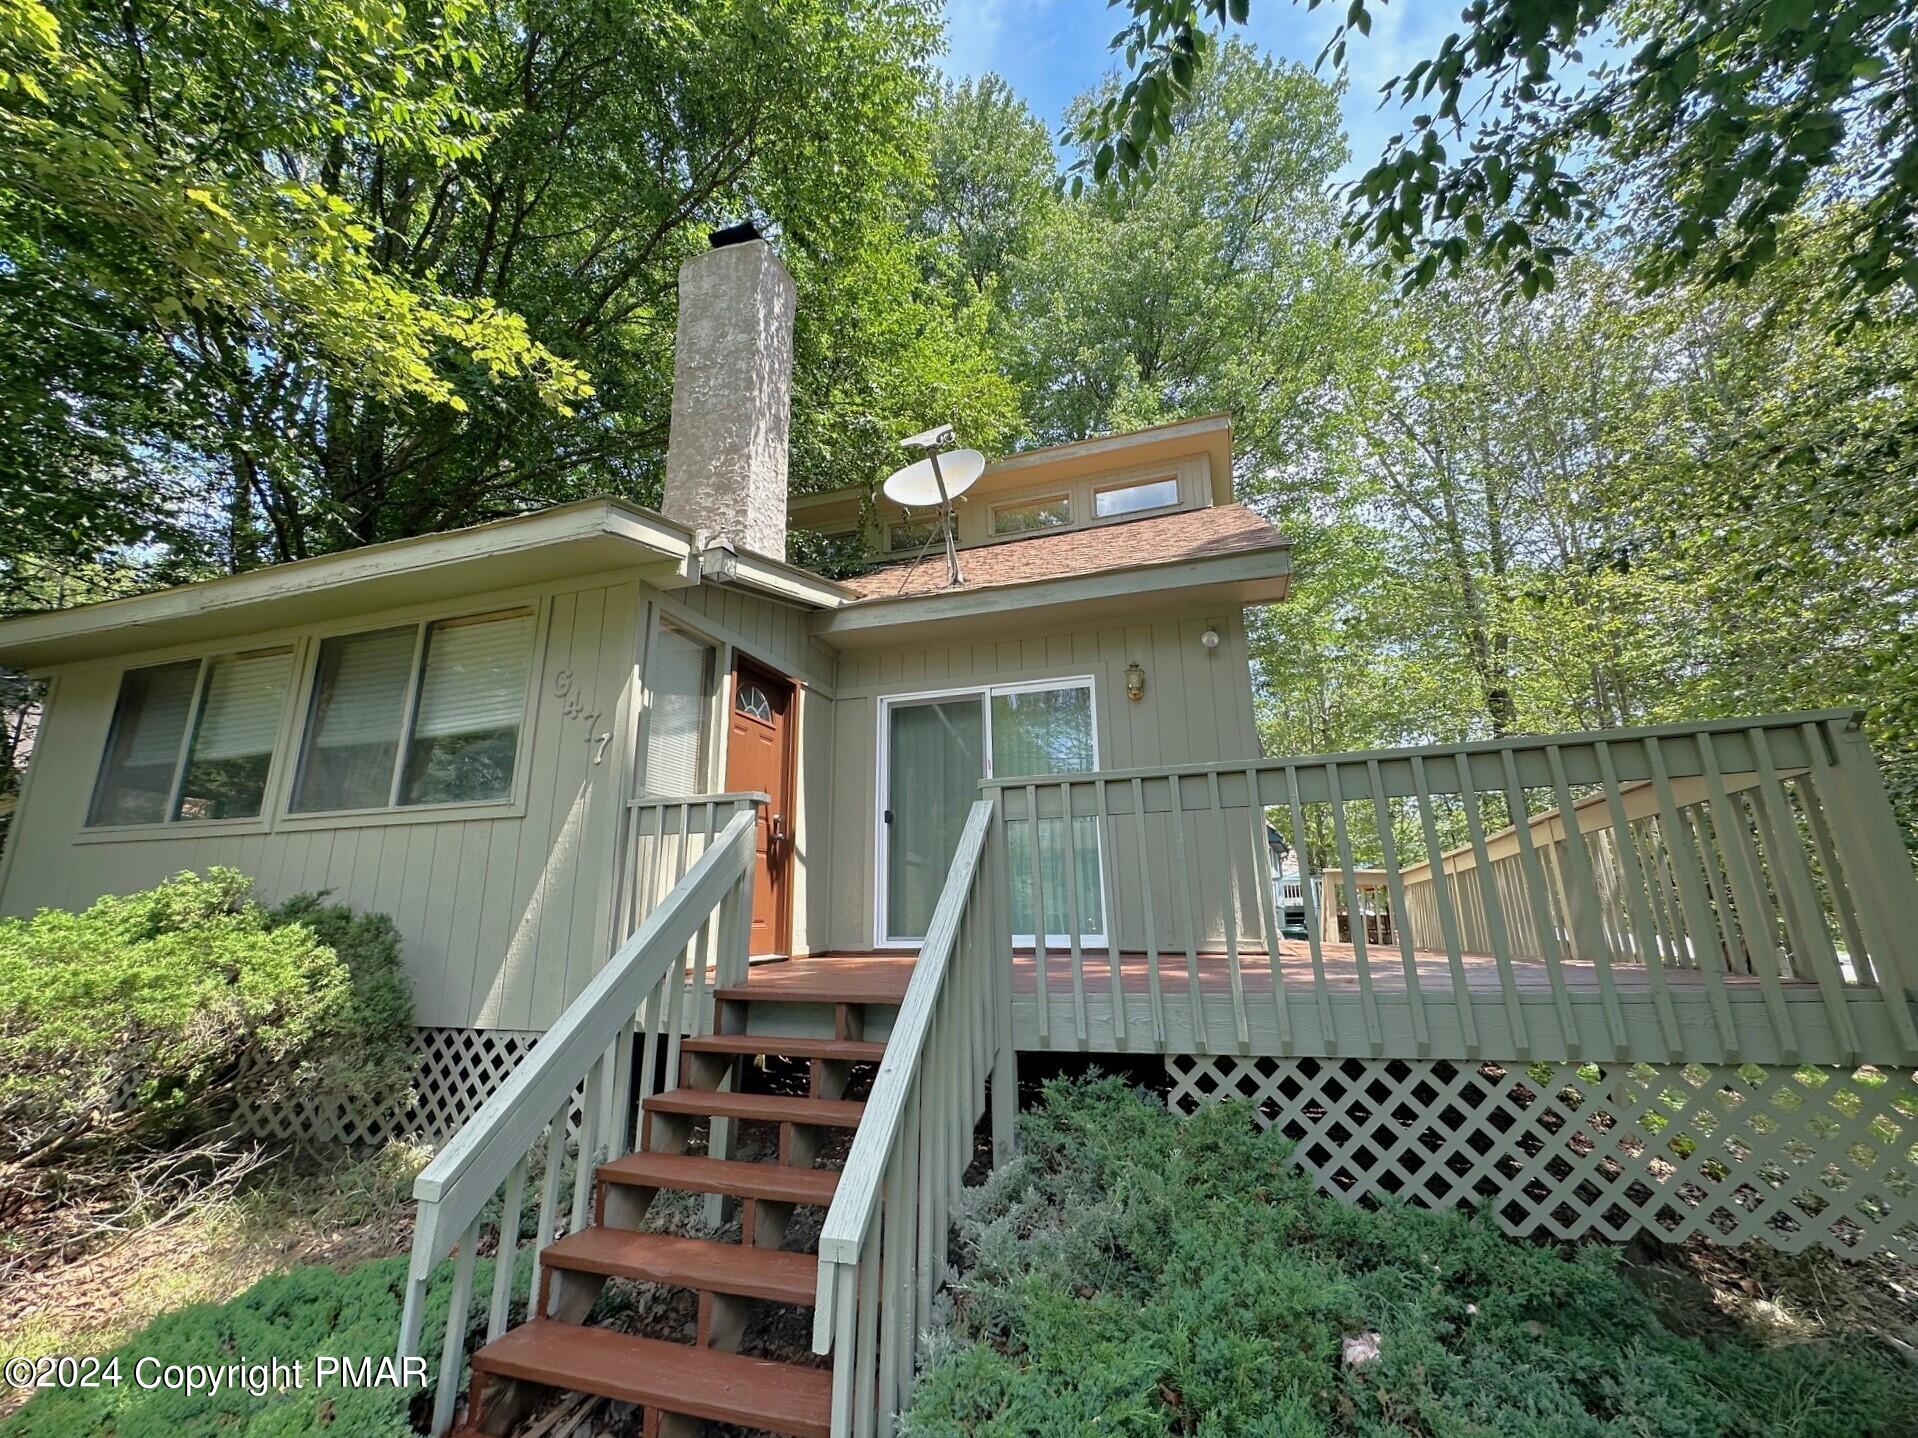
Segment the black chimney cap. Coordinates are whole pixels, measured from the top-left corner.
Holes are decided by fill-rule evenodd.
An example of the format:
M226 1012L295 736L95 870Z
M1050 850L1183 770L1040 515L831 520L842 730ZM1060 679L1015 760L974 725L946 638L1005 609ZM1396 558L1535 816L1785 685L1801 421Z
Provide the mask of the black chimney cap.
M754 221L746 220L712 231L709 236L711 247L715 249L743 243L761 238L759 231Z

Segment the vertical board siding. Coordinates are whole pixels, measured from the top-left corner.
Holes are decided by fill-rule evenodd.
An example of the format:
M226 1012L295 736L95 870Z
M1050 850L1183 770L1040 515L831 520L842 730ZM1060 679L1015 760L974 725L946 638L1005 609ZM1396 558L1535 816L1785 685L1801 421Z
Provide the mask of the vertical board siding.
M849 651L840 656L832 742L830 945L842 949L859 949L874 943L878 700L888 695L1089 674L1093 677L1101 770L1255 759L1259 756L1243 617L1232 611L1129 625L1116 624L1001 641ZM1208 892L1227 879L1227 849L1210 852L1209 836L1195 834L1195 864ZM1138 895L1130 884L1113 884L1124 929L1133 934L1143 921ZM1125 696L1125 668L1135 660L1146 673L1145 697L1135 703ZM1161 914L1174 902L1170 875L1153 875ZM1208 651L1199 638L1208 627L1219 633L1221 644Z
M399 928L419 1025L543 1029L587 982L609 951L617 827L627 757L620 746L633 696L633 663L644 590L634 581L552 594L523 757L524 815L299 827L283 823L266 833L206 834L188 828L160 837L78 843L125 661L76 668L61 674L35 757L32 800L18 814L0 914L85 905L101 895L148 887L182 870L228 865L249 873L266 902L316 890L358 909L388 913ZM596 735L614 735L601 753Z

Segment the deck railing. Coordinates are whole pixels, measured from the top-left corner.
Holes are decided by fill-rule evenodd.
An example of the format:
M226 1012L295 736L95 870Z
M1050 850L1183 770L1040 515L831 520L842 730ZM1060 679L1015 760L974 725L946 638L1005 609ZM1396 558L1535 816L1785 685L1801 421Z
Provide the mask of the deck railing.
M577 1231L590 1223L593 1170L600 1159L629 1151L638 1106L652 1091L662 1045L669 1051L665 1072L676 1072L679 1037L707 1000L708 971L717 987L745 982L752 897L755 816L749 801L634 925L628 938L507 1079L421 1173L414 1186L418 1217L403 1306L399 1355L417 1354L428 1275L451 1253L458 1253L430 1432L443 1435L452 1420L474 1297L473 1277L484 1212L497 1195L499 1244L486 1311L485 1342L500 1337L516 1299L515 1262L528 1182L538 1182L535 1256L562 1232ZM537 1255L523 1300L530 1310L540 1289Z
M1878 771L1852 712L1827 712L1337 755L990 781L1015 858L1013 931L1034 950L1019 998L1031 989L1039 1047L1084 1045L1090 1017L1128 1048L1416 1057L1705 1059L1844 1062L1918 1057L1918 889ZM1324 877L1323 899L1365 887L1364 921L1339 927L1303 886L1307 940L1280 943L1272 897L1267 821Z
M673 888L737 813L770 803L770 796L761 790L687 795L647 795L632 799L627 806L620 875L619 911L623 931L629 934L662 898Z
M833 1359L832 1432L835 1438L888 1434L907 1403L917 1362L916 1341L945 1276L949 1213L973 1157L975 1130L991 1093L995 1162L1009 1147L1017 1084L1012 1045L1002 854L992 844L992 803L973 804L820 1236L814 1350Z

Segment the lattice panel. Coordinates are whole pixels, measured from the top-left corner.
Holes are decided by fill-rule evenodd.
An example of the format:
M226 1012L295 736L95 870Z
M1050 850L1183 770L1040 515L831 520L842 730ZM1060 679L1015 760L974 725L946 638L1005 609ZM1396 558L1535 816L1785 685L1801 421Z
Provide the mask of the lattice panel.
M1642 1230L1671 1242L1696 1234L1723 1245L1757 1240L1789 1252L1820 1244L1841 1253L1884 1249L1918 1259L1918 1076L1905 1070L1642 1064L1607 1068L1554 1063L1512 1067L1441 1060L1326 1059L1175 1055L1167 1059L1173 1107L1189 1113L1201 1102L1242 1097L1295 1143L1294 1156L1327 1193L1355 1202L1392 1195L1430 1207L1486 1207L1514 1235L1625 1240Z
M241 1104L238 1119L246 1131L262 1138L371 1147L396 1138L440 1140L450 1136L503 1082L534 1045L538 1034L515 1031L448 1027L415 1028L412 1044L416 1062L410 1091L401 1095L370 1094L358 1100L318 1102L296 1098L284 1104Z

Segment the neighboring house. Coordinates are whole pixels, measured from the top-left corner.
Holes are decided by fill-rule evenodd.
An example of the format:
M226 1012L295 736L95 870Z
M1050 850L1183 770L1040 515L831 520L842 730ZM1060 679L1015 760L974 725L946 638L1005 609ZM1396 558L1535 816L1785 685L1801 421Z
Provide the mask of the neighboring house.
M464 1325L481 1211L538 1207L537 1319L511 1327L512 1265L499 1265L469 1423L506 1432L545 1386L638 1402L667 1427L710 1418L797 1434L886 1431L910 1387L917 1335L944 1267L945 1215L985 1113L1004 1154L1019 1051L1146 1054L1165 1061L1178 1103L1242 1093L1299 1140L1298 1157L1331 1192L1485 1204L1515 1233L1692 1233L1804 1243L1918 1245L1912 1195L1818 1125L1829 1097L1847 1134L1915 1099L1918 893L1855 715L1832 713L1310 758L1259 754L1244 613L1285 597L1291 552L1270 524L1234 501L1229 421L1222 415L1020 454L993 463L956 512L963 582L952 587L928 519L851 493L787 496L793 285L764 241L717 244L684 267L663 512L606 499L0 625L0 662L48 679L46 718L0 873L0 913L73 905L217 863L247 871L267 899L318 889L399 924L421 1029L420 1107L255 1115L268 1129L375 1136L403 1122L457 1134L426 1173L402 1348L415 1343L427 1271L458 1249L453 1324ZM611 1273L700 1291L695 1350L577 1326ZM811 1304L826 1370L738 1357L747 1316L759 1302ZM742 1247L637 1232L659 1188L693 1189L741 1218ZM839 582L786 563L788 525L887 562ZM780 1247L798 1204L830 1204L816 1256ZM754 1059L802 1060L808 1095L763 1093ZM1353 924L1318 871L1364 877L1367 922ZM776 1124L774 1162L736 1161L739 1123ZM1569 1122L1554 1096L1581 1084L1594 1123ZM434 1429L454 1421L456 1364L442 1382ZM1860 1060L1888 1065L1879 1089L1846 1078ZM819 1164L844 1129L855 1131L843 1168Z

